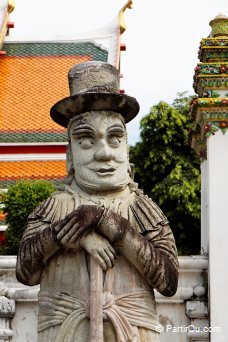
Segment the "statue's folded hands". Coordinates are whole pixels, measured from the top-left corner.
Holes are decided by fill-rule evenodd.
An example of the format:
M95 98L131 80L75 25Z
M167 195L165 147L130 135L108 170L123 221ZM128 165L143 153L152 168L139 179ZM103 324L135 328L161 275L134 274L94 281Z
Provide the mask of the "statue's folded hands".
M80 244L91 256L92 254L104 271L114 266L114 261L116 257L116 253L114 249L108 241L108 240L98 234L94 232L92 232L87 235L81 238L79 245Z
M98 223L102 216L104 209L100 208L96 206L88 206L83 205L69 214L63 219L53 224L53 228L56 235L57 239L61 244L72 243L78 242L82 237L82 236L86 235L94 229Z
M152 234L149 232L143 235L132 228L130 222L121 216L113 212L113 211L90 205L82 205L76 210L66 216L66 218L54 224L53 227L57 235L57 240L66 247L73 247L78 243L90 254L94 256L104 270L113 266L115 256L115 252L110 243L115 246L118 250L130 263L134 265L143 276L149 283L153 287L166 296L171 296L176 292L178 275L177 268L175 243L172 233L168 224L161 225L155 241L150 238ZM167 244L163 246L164 236ZM170 249L167 246L168 241ZM103 238L99 235L102 234ZM94 230L98 233L97 235Z
M66 248L75 248L78 244L86 250L89 254L94 256L104 271L113 266L114 264L114 260L116 256L114 248L110 244L107 239L99 235L93 231L96 227L102 216L104 209L96 206L82 205L78 209L67 215L65 219L59 221L51 225L56 235L56 238L59 243Z
M149 232L143 235L132 228L130 222L126 219L110 210L90 205L82 205L76 210L66 216L66 218L53 225L54 229L57 235L57 240L66 246L71 247L78 242L89 254L94 255L101 266L104 270L113 266L115 256L115 252L111 244L132 264L133 264L148 282L153 287L166 296L171 296L176 293L178 277L175 242L170 228L168 224L163 225L161 224L156 235L156 239L153 239L153 233ZM99 236L101 234L104 238ZM166 241L164 246L164 240Z

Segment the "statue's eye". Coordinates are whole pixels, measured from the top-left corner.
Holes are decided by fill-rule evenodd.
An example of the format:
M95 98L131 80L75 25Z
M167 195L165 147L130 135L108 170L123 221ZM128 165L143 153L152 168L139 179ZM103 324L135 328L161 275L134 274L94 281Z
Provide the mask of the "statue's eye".
M114 146L119 146L121 142L121 138L120 137L116 137L114 136L109 138L109 143Z
M90 148L94 145L94 141L92 139L88 138L84 138L84 139L79 140L79 145L80 143L81 148L85 149L89 149Z

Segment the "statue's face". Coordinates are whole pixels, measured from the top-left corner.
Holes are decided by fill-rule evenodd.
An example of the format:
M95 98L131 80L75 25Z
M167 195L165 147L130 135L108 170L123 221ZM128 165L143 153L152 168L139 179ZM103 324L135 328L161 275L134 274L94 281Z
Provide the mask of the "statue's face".
M70 128L70 133L72 152L73 163L75 171L75 180L77 185L85 191L89 192L94 191L110 191L123 189L129 182L128 165L129 165L128 158L127 139L126 130L120 118L120 115L116 113L111 114L104 111L99 112L90 112L83 118L73 122Z

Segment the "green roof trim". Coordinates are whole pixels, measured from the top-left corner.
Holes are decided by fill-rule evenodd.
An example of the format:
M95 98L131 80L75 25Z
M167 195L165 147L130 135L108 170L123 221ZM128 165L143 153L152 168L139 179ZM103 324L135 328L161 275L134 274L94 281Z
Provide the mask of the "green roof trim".
M67 133L54 133L44 132L38 133L34 132L28 133L13 133L15 132L10 133L6 133L0 132L0 143L29 142L29 143L34 142L67 142L68 138L67 137Z
M93 60L97 60L107 62L108 58L108 52L104 49L95 45L94 43L88 42L81 43L73 42L28 42L20 43L22 42L9 43L5 42L2 50L6 51L7 55L10 56L59 56L64 55L64 56L87 55L92 56Z
M65 187L64 186L64 181L65 177L60 179L50 178L24 178L22 179L31 180L29 179L36 180L47 180L51 182L57 186L59 188ZM15 180L6 180L0 181L0 189L6 189L10 186L15 184L19 179Z

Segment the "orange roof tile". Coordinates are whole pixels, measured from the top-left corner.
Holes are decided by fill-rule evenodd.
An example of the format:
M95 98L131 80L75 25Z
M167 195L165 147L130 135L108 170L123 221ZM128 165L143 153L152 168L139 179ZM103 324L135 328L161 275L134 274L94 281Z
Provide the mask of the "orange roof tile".
M0 99L0 132L35 132L44 131L59 132L66 130L55 123L51 120L49 113L51 106L60 99L69 95L67 76L68 71L73 65L83 61L90 60L90 56L9 56L1 57L0 66L0 82L1 86Z
M6 214L2 212L0 212L0 222L5 220L6 216Z
M66 175L66 162L63 160L56 161L26 161L0 162L0 181L13 181L21 179L63 179Z

